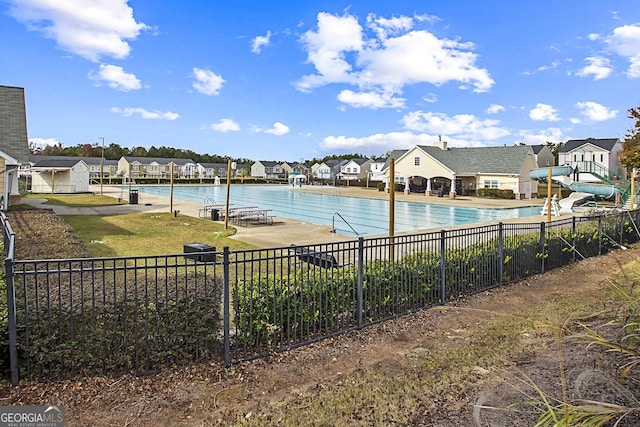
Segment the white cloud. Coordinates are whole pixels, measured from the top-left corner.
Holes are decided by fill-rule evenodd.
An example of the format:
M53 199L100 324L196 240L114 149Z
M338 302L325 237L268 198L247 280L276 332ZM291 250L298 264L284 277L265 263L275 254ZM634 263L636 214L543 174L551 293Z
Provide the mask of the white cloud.
M216 131L225 133L228 132L233 132L241 130L239 126L234 120L227 118L223 118L217 123L210 125L210 128Z
M372 29L380 40L386 40L391 35L395 35L400 34L409 30L413 27L413 18L404 16L388 18L379 17L374 14L369 14L366 19L367 21L368 27Z
M221 76L217 75L211 70L203 69L195 67L193 70L193 75L196 80L193 84L193 87L201 93L208 95L218 95L225 81Z
M557 143L564 141L568 138L564 136L562 129L556 128L549 128L542 130L523 130L519 132L520 139L527 145L535 145L546 144L546 142L550 142Z
M586 102L580 102L576 103L576 106L580 112L580 114L589 120L598 122L603 121L614 118L619 111L610 109L598 103L590 101Z
M364 92L356 93L347 89L339 93L337 97L338 100L343 103L353 107L365 107L373 109L384 108L402 108L406 99L394 97L389 93Z
M530 110L529 115L530 118L535 121L558 121L561 119L557 115L556 109L550 105L541 103L538 103L534 109Z
M403 132L395 132L375 134L363 137L329 136L324 138L319 145L321 149L328 152L362 152L379 153L388 151L390 149L408 149L418 145L426 145L430 146L439 139L439 135L435 135L423 133L415 133L408 131ZM477 141L454 138L447 138L448 146L455 147L483 146L483 144Z
M262 47L267 46L269 46L270 42L271 35L272 35L271 31L267 31L266 35L264 36L259 36L255 37L252 41L252 46L251 51L256 54L260 54Z
M89 78L97 82L98 86L102 82L106 83L109 87L125 92L133 90L138 90L142 87L141 82L134 74L125 72L122 67L108 64L101 64L98 72L96 73L92 71L89 74Z
M438 99L438 98L437 94L433 93L429 93L422 98L425 102L432 103L436 103Z
M482 141L490 141L502 138L511 134L508 129L499 126L500 121L496 120L482 120L472 115L467 115L461 114L450 117L445 114L419 111L409 113L403 117L402 122L407 129L420 132L426 132L461 139L478 143Z
M489 114L496 114L502 111L505 111L505 107L501 105L497 104L492 104L487 108L486 113Z
M262 130L262 132L279 136L287 134L290 130L289 127L284 124L280 122L275 122L272 128L268 129Z
M459 82L466 86L472 86L475 92L487 92L494 84L487 70L476 66L477 56L473 51L473 43L439 38L427 31L412 29L414 18L396 17L389 19L369 15L367 21L374 32L367 34L354 15L338 16L322 12L317 15L317 30L308 30L300 40L308 56L307 61L315 66L317 73L304 76L295 84L298 90L309 91L317 87L332 84L347 84L356 86L362 94L384 94L378 98L393 99L406 85L426 83L438 86L450 82ZM371 103L357 102L358 107L380 108L379 99Z
M590 41L595 41L601 38L600 34L595 33L591 33L587 36Z
M600 57L588 57L584 59L590 64L575 74L582 77L593 76L593 80L599 80L605 78L609 76L613 70L610 65L610 61L608 58Z
M619 55L627 59L630 64L626 74L630 78L640 78L640 24L636 24L634 25L625 25L614 29L612 34L606 40L612 50Z
M127 117L130 117L136 114L140 115L141 118L146 119L176 120L179 116L179 114L171 112L162 112L157 110L151 111L141 108L128 107L123 109L116 107L112 107L110 110L111 112L120 114Z
M41 33L46 37L54 40L60 49L70 52L95 62L99 61L102 55L119 59L125 58L129 55L131 48L128 41L137 39L141 31L150 29L147 25L136 21L133 15L133 9L127 4L127 0L67 0L63 1L45 0L10 0L10 14L30 30Z

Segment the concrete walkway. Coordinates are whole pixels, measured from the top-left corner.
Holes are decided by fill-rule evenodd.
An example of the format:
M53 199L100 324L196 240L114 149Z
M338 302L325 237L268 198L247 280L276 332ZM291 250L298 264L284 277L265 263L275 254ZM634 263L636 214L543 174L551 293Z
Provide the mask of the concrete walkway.
M307 222L277 217L272 225L252 225L245 227L234 227L236 231L232 238L260 247L275 247L293 244L302 245L306 244L339 242L356 239L354 237L332 234L330 226L319 225ZM23 198L23 202L39 208L50 209L58 215L111 215L148 212L153 213L175 213L179 216L184 215L197 218L202 204L174 199L173 204L168 197L156 196L141 192L138 195L138 204L132 205L128 203L110 206L92 207L75 207L47 205L45 196L39 199ZM398 201L404 201L462 207L483 208L507 208L543 205L545 199L514 200L488 199L467 196L454 198L429 196L418 194L406 194L397 193L394 198ZM293 191L324 193L329 192L340 196L355 197L378 198L388 199L389 195L376 189L355 187L343 187L337 188L319 186L315 188L296 189ZM118 199L128 199L128 193L119 187L103 186L103 194ZM533 223L546 221L546 216L539 216L515 219L503 222ZM100 189L98 185L89 187L91 191L99 195ZM444 229L467 228L471 225L444 227ZM572 215L565 214L559 217L553 217L552 221ZM399 235L408 233L396 233Z

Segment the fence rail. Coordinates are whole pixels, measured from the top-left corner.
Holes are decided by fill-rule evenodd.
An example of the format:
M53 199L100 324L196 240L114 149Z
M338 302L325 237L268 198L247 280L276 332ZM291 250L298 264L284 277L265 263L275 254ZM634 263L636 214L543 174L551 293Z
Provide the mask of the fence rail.
M43 381L89 375L150 374L162 369L207 360L223 361L226 365L309 343L509 283L638 241L640 211L628 211L585 217L575 217L547 223L499 224L389 237L363 238L333 243L252 250L201 252L156 256L88 259L14 260L13 253L14 234L4 214L0 214L7 257L5 262L8 297L9 338L12 384L17 385L21 377Z

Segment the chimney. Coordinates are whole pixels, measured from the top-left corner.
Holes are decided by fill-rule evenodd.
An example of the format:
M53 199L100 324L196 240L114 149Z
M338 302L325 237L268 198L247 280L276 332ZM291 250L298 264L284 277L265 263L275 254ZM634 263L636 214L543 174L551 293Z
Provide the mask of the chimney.
M439 135L439 140L433 143L433 146L440 148L442 150L447 150L447 143L446 141L442 141L442 137L443 136Z

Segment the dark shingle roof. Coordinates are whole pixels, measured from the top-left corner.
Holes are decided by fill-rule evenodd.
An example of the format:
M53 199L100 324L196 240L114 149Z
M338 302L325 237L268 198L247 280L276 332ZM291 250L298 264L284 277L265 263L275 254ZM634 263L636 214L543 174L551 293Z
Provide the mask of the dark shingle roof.
M22 163L27 162L29 153L27 130L26 110L25 105L24 88L4 86L0 86L0 150Z
M417 146L432 157L450 169L457 174L475 174L479 173L502 174L519 174L526 158L532 151L531 146L509 146L487 147L453 148L445 150L432 146Z
M47 160L54 160L61 159L59 160L70 159L76 159L76 164L78 160L84 161L88 165L100 165L101 159L100 157L86 157L64 156L52 156L34 155L30 155L28 161L33 164ZM118 163L117 160L112 160L104 159L103 165L117 166Z
M137 162L141 164L147 165L153 163L153 162L157 163L161 165L166 165L172 162L177 165L182 166L188 163L196 163L190 159L166 158L140 157L124 156L125 160L129 163Z
M76 157L67 157L63 156L57 157L48 157L48 156L39 160L33 164L32 169L45 168L70 168L74 166L83 160Z
M611 151L616 143L620 140L616 138L597 139L595 138L589 138L583 139L570 140L565 143L558 152L565 153L570 152L586 144L591 144L606 150Z

